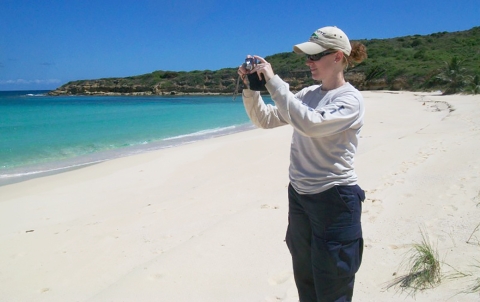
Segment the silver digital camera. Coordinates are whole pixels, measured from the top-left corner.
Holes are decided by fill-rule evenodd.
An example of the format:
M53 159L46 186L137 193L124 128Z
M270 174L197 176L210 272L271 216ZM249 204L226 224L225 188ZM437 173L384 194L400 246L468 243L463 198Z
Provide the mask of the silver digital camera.
M260 79L257 73L256 72L247 74L248 82L248 88L252 90L259 91L266 90L265 86L266 82L264 78ZM250 58L246 58L244 64L243 62L243 66L248 72L252 71L255 67L256 65L260 63L260 61L252 57L248 57Z
M246 70L250 71L254 69L254 67L260 62L256 59L251 57L252 58L246 58L244 63L243 65Z

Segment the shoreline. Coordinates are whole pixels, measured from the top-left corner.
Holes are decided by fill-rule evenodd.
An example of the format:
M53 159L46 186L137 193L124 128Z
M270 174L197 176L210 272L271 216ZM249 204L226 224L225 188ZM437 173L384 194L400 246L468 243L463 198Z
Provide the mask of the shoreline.
M289 253L284 241L288 214L287 190L291 126L267 130L255 129L170 148L115 159L80 169L0 187L0 245L1 282L4 286L0 300L39 301L227 301L298 301ZM472 155L480 146L480 96L441 96L429 93L391 92L362 92L365 98L366 114L355 163L360 185L366 192L367 198L363 204L362 221L365 244L362 266L356 277L354 297L355 301L444 301L454 297L462 301L478 301L478 294L461 294L480 274L471 264L479 261L480 231L475 232L480 211L480 158ZM446 277L459 271L467 275L461 278L444 278L439 286L419 292L415 297L394 289L387 290L385 285L406 272L400 265L414 243L421 242L420 227L424 228L442 260L442 271Z
M138 145L97 152L90 154L38 164L23 166L0 170L0 187L32 179L66 172L86 167L119 158L133 156L140 154L156 151L169 148L175 148L183 145L211 139L217 137L253 130L255 128L253 124L248 124L236 125L213 131L202 131L165 139L147 144Z
M65 96L141 96L164 97L187 96L221 96L223 97L230 96L233 98L237 98L241 95L241 91L236 93L232 92L227 93L217 92L218 93L212 92L179 92L173 91L169 93L165 93L157 94L149 92L133 92L129 93L113 92L88 92L72 94L73 93L53 93L55 90L51 91L47 91L45 95L54 96L60 96L58 97ZM268 91L260 91L261 95L269 95Z

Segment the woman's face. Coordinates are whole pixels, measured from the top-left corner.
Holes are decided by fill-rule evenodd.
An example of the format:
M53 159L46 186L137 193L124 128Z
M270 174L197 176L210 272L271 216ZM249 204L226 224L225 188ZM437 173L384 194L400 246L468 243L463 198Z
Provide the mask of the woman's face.
M318 60L314 61L307 57L306 65L310 68L311 73L314 80L321 81L326 79L337 71L336 69L338 56L339 56L339 52L335 52L329 54L322 57Z

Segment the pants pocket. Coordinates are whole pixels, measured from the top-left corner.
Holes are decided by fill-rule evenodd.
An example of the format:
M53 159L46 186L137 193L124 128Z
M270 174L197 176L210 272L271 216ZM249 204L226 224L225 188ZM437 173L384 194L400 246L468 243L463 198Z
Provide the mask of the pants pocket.
M314 269L318 275L322 275L331 278L340 278L354 276L360 267L363 251L363 239L360 225L359 225L327 230L324 238L314 237L313 250L313 265Z

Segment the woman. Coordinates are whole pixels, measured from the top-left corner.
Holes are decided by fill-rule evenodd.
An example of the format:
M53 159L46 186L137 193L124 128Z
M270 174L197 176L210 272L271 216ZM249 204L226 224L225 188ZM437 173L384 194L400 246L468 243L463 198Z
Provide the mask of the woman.
M357 184L357 177L354 170L354 161L360 130L363 124L364 110L363 98L359 91L345 81L344 71L351 63L359 63L367 57L365 46L359 43L351 44L345 33L338 28L329 26L321 28L314 32L308 41L294 46L294 53L306 55L306 64L310 69L313 79L322 83L308 87L295 94L289 91L289 85L273 72L271 65L263 58L255 56L259 63L251 71L247 71L244 66L240 66L238 72L245 81L247 74L256 72L259 77L266 80L266 86L276 106L265 105L259 92L247 89L243 89L243 100L247 113L254 124L262 128L272 128L288 124L294 128L291 147L289 175L290 183L288 191L289 203L288 225L286 241L292 257L294 276L299 295L301 301L351 301L353 293L354 279L361 262L363 247L361 223L361 203L365 198L364 192Z

